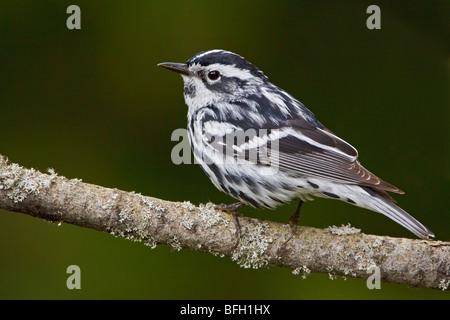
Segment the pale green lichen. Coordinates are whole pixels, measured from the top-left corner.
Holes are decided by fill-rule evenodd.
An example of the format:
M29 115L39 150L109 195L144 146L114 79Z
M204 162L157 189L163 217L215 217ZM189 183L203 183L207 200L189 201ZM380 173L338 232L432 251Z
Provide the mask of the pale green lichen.
M337 276L334 271L332 267L331 266L327 266L326 271L327 269L329 279L331 280L335 280L337 277Z
M374 239L366 240L359 240L355 245L358 250L355 250L356 254L354 253L341 254L340 251L336 251L338 261L342 261L345 264L344 262L350 260L354 260L356 265L355 268L343 267L334 267L328 266L326 270L328 273L330 279L332 280L336 279L340 275L345 281L347 276L356 277L364 272L368 273L371 269L378 267L374 259L375 257L380 255L380 247L382 244L382 240L378 238Z
M144 242L144 245L150 247L151 249L155 249L157 247L157 243L155 239L151 236Z
M293 271L292 269L292 274L295 275L299 275L301 274L302 279L306 279L306 278L311 272L311 270L305 265L302 266L297 268L296 267Z
M48 168L47 171L50 175L50 181L53 182L59 177L55 170L52 168Z
M442 290L443 291L448 290L450 286L450 279L442 279L439 283L438 288Z
M158 212L162 212L162 213L166 212L166 208L163 207L163 206L152 201L147 201L146 203L150 209L155 211Z
M154 201L150 200L149 199L149 198L144 196L139 193L134 193L133 191L133 194L139 198L145 206L144 210L146 210L146 212L156 211L158 213L164 213L166 212L166 208Z
M196 206L189 201L183 201L185 202L177 203L174 205L178 208L182 208L185 209L189 211L194 211L196 208Z
M76 186L77 184L82 182L82 179L74 178L72 179L70 179L69 182L72 187Z
M355 256L355 258L358 262L357 270L367 271L373 268L377 267L377 266L373 258L377 254L379 253L379 248L383 241L379 239L374 240L369 242L361 241L358 244L358 252Z
M4 190L9 199L13 200L16 203L22 202L31 194L37 195L44 188L50 188L51 180L45 175L33 169L25 169L17 164L8 164L8 160L4 157L0 155L0 190Z
M105 202L107 203L102 203L101 209L102 208L104 210L110 210L116 207L117 205L116 198L117 200L118 195L119 194L115 193L111 196L111 199L109 199Z
M173 236L173 238L169 240L169 244L172 246L173 250L178 251L179 251L183 248L182 247L178 239L175 234L175 236Z
M236 261L241 267L257 269L264 266L268 265L269 257L266 253L269 245L274 240L266 234L270 226L266 223L256 222L252 228L241 228L241 238L239 244L232 254L232 260Z
M223 224L228 225L229 223L229 219L224 219L221 213L215 209L215 205L212 203L208 203L206 204L200 204L199 207L199 216L203 223L206 228L209 228L218 225Z
M124 223L126 221L131 221L129 214L132 210L125 208L126 209L122 209L119 213L119 221L120 223Z
M194 223L189 214L185 214L182 216L181 223L187 230L191 230L194 224Z
M356 276L358 275L351 269L346 267L342 268L334 269L333 267L329 266L326 269L327 273L328 271L328 276L330 280L334 280L338 278L339 277L343 279L344 281L347 280L347 276L357 277Z
M345 276L349 276L356 277L357 275L352 269L345 267L340 269L342 270L341 271L344 275Z
M187 212L189 213L184 213L181 220L181 224L188 230L192 230L193 226L194 226L194 222L191 215L189 212L193 212L196 208L196 206L190 202L189 201L185 201L183 202L177 203L176 202L175 207L183 209L189 211Z
M337 235L349 235L356 234L360 233L361 229L360 229L352 227L351 226L349 222L347 225L341 225L341 227L334 226L330 226L326 229L331 233Z

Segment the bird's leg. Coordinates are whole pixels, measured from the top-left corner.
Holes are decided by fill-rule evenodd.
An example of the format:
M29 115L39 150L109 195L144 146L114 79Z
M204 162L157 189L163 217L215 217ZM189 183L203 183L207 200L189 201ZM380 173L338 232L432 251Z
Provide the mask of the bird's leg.
M241 202L236 202L238 203L228 204L224 204L216 205L215 208L220 210L225 211L231 214L233 218L234 224L235 224L238 241L236 245L237 246L240 242L241 237L240 226L237 215L238 214L237 210L241 207L245 205L245 204Z
M298 224L299 216L302 206L304 201L300 200L297 208L295 213L290 217L290 223L293 228Z
M299 200L299 203L297 208L294 214L290 217L289 221L291 228L291 234L289 238L285 243L287 243L294 235L296 225L298 224L299 216L302 206L304 202L303 200Z

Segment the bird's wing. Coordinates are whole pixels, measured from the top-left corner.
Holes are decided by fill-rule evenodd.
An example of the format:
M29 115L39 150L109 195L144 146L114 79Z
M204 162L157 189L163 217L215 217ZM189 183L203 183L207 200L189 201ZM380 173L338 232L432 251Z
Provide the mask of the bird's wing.
M364 168L357 159L358 155L357 150L349 144L338 137L326 128L319 128L302 118L297 118L292 120L288 120L280 130L286 134L281 136L277 141L272 142L272 157L279 157L278 162L281 169L313 177L325 178L338 182L357 184L397 193L404 193L400 189L386 182Z
M297 175L328 179L336 182L356 184L374 188L386 198L390 197L382 190L398 193L404 193L401 190L377 177L362 166L357 159L358 154L356 149L324 127L320 129L302 117L286 121L276 127L262 126L263 129L251 129L243 130L231 123L216 121L206 122L204 128L215 138L204 141L218 151L227 155L252 161L252 155L258 154L253 159L255 163L266 165L278 165L281 170Z

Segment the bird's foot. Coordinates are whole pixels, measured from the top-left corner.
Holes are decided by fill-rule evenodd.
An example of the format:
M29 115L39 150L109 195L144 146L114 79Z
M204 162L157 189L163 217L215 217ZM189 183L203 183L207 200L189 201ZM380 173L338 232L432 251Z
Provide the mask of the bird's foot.
M289 222L291 230L291 233L289 237L285 242L285 244L290 241L293 237L295 233L295 229L297 225L299 220L299 215L304 201L300 200L299 204L295 213L290 217Z
M237 216L238 214L237 210L241 207L245 205L245 204L241 202L236 202L238 203L228 204L220 204L215 206L215 208L219 210L224 211L232 215L236 230L237 238L237 242L235 246L233 247L235 248L239 245L241 237L241 230L238 218Z

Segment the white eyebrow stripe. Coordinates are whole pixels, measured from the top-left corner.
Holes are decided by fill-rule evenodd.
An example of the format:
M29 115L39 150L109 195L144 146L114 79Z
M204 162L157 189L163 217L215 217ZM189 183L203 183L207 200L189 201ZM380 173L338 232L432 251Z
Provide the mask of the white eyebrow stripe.
M224 50L220 49L214 49L216 50L212 50L204 52L194 57L194 60L198 59L204 56L212 53L225 52Z

